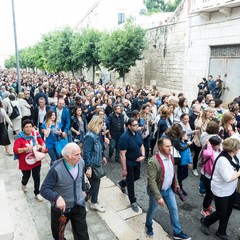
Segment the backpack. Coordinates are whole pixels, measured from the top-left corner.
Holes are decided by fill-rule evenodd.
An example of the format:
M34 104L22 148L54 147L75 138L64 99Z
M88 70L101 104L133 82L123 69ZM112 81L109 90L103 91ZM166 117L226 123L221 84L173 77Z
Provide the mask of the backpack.
M9 117L11 120L17 118L20 114L19 110L17 106L13 106L10 100L10 103L12 107L13 110L10 116Z

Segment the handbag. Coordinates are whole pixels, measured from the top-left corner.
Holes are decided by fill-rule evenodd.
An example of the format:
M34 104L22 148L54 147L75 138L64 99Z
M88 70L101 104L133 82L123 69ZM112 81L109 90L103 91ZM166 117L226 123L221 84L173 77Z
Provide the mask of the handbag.
M54 143L56 152L59 158L61 156L61 152L62 150L68 142L69 141L65 138L63 138L59 140Z
M10 100L10 103L12 107L13 110L10 116L9 117L11 120L17 118L20 114L19 110L17 106L13 106Z
M105 176L106 176L106 168L102 165L100 166L92 166L92 178L95 179L99 180L100 179Z
M36 161L40 161L46 158L47 154L46 156L46 153L39 151L38 146L37 137L37 133L38 132L34 131L34 136L36 143L35 147L34 145L33 147L33 151Z
M37 148L36 144L33 148L33 152L35 156L36 161L40 161L46 158L46 154L42 152L40 152Z
M174 159L174 164L176 165L180 165L181 163L181 157L177 149L173 146L172 145L171 152L171 153Z

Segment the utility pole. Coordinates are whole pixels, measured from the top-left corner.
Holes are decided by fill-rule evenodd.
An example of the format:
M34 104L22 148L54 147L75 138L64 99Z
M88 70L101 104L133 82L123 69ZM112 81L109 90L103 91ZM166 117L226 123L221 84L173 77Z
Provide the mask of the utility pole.
M21 90L21 86L20 75L19 60L18 52L17 39L16 25L15 16L14 1L15 0L12 0L12 7L13 23L14 33L15 49L16 60L17 74L17 80L18 90L18 94Z

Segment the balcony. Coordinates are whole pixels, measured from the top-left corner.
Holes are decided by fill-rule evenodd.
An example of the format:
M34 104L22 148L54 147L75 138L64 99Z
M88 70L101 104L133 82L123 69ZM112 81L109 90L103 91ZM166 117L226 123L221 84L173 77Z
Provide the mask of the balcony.
M226 15L229 15L231 12L231 8L240 6L240 0L190 0L191 4L190 10L190 14L194 14L203 13L209 14L212 12L219 11Z

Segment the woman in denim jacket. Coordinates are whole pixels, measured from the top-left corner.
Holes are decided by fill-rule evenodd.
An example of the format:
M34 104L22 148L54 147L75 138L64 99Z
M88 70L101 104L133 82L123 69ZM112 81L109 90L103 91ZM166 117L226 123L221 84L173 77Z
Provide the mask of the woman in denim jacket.
M103 117L101 116L94 116L88 125L88 131L84 139L83 152L83 160L85 161L86 171L86 175L89 179L91 187L89 194L87 197L91 198L91 204L90 208L97 211L101 212L105 212L104 208L98 204L98 196L100 184L100 178L96 177L93 170L92 169L94 166L101 167L107 163L107 161L103 154L104 150L104 145L103 136L101 131L104 123Z
M210 183L211 185L211 178L214 162L217 157L221 151L220 146L221 142L221 138L219 136L215 135L215 136L210 137L205 146L202 153L202 159L201 178L203 181L206 190L206 194L203 201L203 208L201 212L201 215L206 216L210 215L215 210L211 205L211 203L213 199L213 195L212 193Z

